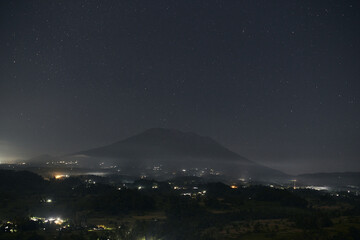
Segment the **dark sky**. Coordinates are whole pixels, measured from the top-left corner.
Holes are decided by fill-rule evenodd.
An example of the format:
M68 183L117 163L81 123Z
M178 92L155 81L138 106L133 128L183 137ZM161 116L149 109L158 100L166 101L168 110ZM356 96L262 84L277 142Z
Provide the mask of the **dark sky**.
M20 158L26 158L45 153L59 155L111 143L153 127L174 128L210 136L229 148L254 161L291 173L326 171L360 171L360 27L360 1L267 1L192 1L179 0L149 1L31 1L13 1L1 0L0 8L0 161L4 162Z

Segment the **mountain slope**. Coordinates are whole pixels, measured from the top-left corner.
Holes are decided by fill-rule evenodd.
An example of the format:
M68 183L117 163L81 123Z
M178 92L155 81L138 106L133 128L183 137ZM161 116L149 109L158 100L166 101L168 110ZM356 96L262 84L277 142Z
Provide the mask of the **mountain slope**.
M262 166L235 153L224 147L209 137L204 137L193 133L183 132L171 129L154 128L124 140L105 146L84 151L77 153L72 156L81 156L83 161L87 160L87 164L109 161L118 165L123 165L145 167L161 164L168 167L180 169L181 168L200 168L204 167L213 168L232 176L241 177L263 178L282 177L286 175L279 171Z
M190 157L215 159L220 158L224 160L232 160L236 159L246 162L250 162L250 161L225 148L210 138L197 135L193 133L187 133L175 130L169 129L153 128L155 129L150 129L140 134L112 144L110 145L85 151L81 152L81 154L114 158L121 158L125 157L133 160L152 157L160 158L158 157Z

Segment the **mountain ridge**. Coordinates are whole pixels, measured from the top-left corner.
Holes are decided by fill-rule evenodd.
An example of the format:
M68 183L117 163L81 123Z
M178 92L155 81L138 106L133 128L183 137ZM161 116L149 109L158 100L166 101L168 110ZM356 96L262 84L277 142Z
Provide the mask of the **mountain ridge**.
M282 172L262 165L248 159L230 150L211 138L210 137L202 136L192 132L184 132L176 129L156 128L152 128L135 135L102 147L94 148L72 154L73 157L80 156L79 162L86 160L87 164L94 163L104 162L108 161L117 166L122 165L128 167L148 167L156 165L163 165L173 169L189 168L213 168L227 175L242 178L265 179L284 178L289 176Z
M115 154L118 148L125 148L124 145L130 149L134 143L139 147L149 147L155 149L159 147L166 147L170 150L176 151L176 154L193 154L197 155L202 154L208 155L213 157L220 154L228 159L241 159L245 161L251 161L238 154L233 152L220 144L211 138L206 136L201 136L192 132L183 132L175 129L157 128L151 128L143 132L108 145L78 152L78 154L102 155L101 151L107 151L107 157L112 157L111 154Z

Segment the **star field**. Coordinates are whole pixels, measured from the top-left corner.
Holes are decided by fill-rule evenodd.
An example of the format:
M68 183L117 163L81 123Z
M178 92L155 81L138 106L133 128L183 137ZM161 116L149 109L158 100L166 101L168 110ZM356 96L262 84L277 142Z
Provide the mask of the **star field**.
M257 162L291 173L323 171L360 171L359 155L360 133L360 108L359 97L360 53L359 5L356 1L123 1L1 1L0 6L0 53L0 158L0 162L35 156L44 153L59 155L111 143L152 127L163 127L195 132L212 137L231 149Z

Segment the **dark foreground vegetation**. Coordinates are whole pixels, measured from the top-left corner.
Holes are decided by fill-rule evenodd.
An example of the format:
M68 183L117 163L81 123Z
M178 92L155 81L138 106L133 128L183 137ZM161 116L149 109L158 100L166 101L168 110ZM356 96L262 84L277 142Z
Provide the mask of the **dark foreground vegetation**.
M0 239L24 239L28 240L43 239L196 239L311 239L355 240L360 239L360 198L356 194L345 192L335 193L301 189L284 189L254 185L231 186L221 183L204 183L200 179L190 178L164 182L141 180L129 183L113 178L103 178L92 176L73 177L45 180L36 174L24 171L20 172L0 170Z

